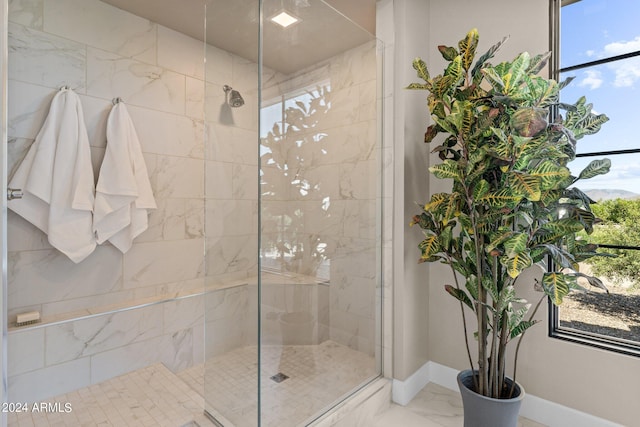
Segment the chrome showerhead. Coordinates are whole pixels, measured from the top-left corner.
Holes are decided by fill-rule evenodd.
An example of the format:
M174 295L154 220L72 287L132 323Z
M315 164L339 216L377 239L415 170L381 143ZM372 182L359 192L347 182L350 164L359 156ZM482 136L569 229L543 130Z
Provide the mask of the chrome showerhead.
M244 104L244 100L238 91L234 90L229 85L223 85L223 89L226 95L226 101L228 105L234 108L240 107Z

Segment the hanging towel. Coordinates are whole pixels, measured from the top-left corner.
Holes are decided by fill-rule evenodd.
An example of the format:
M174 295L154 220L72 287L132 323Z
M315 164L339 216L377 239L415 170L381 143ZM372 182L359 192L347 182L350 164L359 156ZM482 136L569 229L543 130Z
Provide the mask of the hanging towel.
M139 141L132 121L124 103L118 100L114 105L109 115L107 123L107 144L105 156L101 166L96 191L96 198L94 208L94 229L97 241L100 244L108 240L123 253L129 250L134 239L148 227L147 209L156 209L156 205L149 180Z
M46 233L50 244L70 258L73 262L78 263L92 253L96 245L92 227L92 212L94 201L94 177L91 163L90 148L80 100L77 94L64 86L53 98L47 118L27 154L9 183L9 188L23 188L24 198L8 201L8 207Z

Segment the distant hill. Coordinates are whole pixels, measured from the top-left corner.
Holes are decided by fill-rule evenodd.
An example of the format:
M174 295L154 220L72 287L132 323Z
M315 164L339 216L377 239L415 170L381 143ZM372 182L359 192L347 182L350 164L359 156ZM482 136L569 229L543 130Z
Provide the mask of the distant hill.
M586 190L584 191L592 200L597 201L601 200L624 199L640 199L640 194L634 193L626 190L616 189L594 189L590 190Z

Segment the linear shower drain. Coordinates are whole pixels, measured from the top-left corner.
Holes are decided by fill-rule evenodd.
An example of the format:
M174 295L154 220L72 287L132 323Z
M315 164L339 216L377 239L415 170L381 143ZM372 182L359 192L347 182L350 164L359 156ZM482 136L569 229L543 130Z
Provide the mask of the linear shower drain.
M279 383L289 378L290 377L280 372L275 375L274 375L269 378L277 383Z

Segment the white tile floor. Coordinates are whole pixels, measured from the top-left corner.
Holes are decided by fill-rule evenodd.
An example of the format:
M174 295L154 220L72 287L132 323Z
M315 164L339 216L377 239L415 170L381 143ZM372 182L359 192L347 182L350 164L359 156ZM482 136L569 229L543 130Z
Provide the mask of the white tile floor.
M31 410L27 412L9 414L8 425L12 427L93 427L97 426L130 427L178 427L186 425L195 420L201 427L209 427L213 425L203 416L203 400L201 396L177 377L162 364L156 364L88 387L47 400L47 402L58 403L62 411L44 412L35 412ZM66 403L70 404L71 411L63 412Z
M72 412L29 412L9 414L8 425L12 427L64 427L123 426L140 427L148 426L187 427L193 419L202 427L209 427L213 425L203 414L204 403L203 392L207 399L207 409L228 427L255 426L257 421L257 347L244 347L226 353L176 375L160 364L141 369L86 388L52 398L47 402L58 403L62 409L67 402L71 405ZM263 369L262 386L262 427L283 427L303 425L324 412L325 408L376 374L374 358L330 341L315 346L263 346L261 356ZM279 384L269 378L280 372L290 377Z
M202 396L204 386L203 371L207 369L207 378L218 379L205 389L210 401L218 405L210 409L224 421L225 427L256 426L256 348L245 347L220 356L206 368L202 365L183 371L177 376L160 363L92 386L49 399L50 403L57 403L62 411L13 413L8 416L9 427L92 427L97 426L130 427L192 427L194 421L201 427L213 427L212 423L203 415L204 400ZM341 397L374 371L374 363L369 357L332 342L326 342L318 346L265 347L262 355L265 368L263 383L263 426L293 427L302 425L324 409L326 404ZM393 405L377 417L373 427L459 427L463 425L462 404L458 393L432 383L428 385L406 406ZM273 373L282 372L291 377L279 384L267 379ZM544 427L544 425L522 418L518 427ZM72 412L64 412L66 402L71 405Z
M326 341L318 345L262 346L261 359L262 366L261 391L261 418L263 427L302 426L324 412L327 406L339 400L344 395L376 375L375 358L331 341ZM205 364L205 393L207 409L218 413L238 427L255 425L257 417L257 347L243 347L208 360ZM279 372L290 377L279 383L269 378ZM180 375L185 381L189 371Z
M372 427L463 427L463 412L461 399L459 393L430 382L424 389L419 392L409 404L404 407L393 403L390 408L379 415ZM546 427L543 425L521 417L517 427Z

